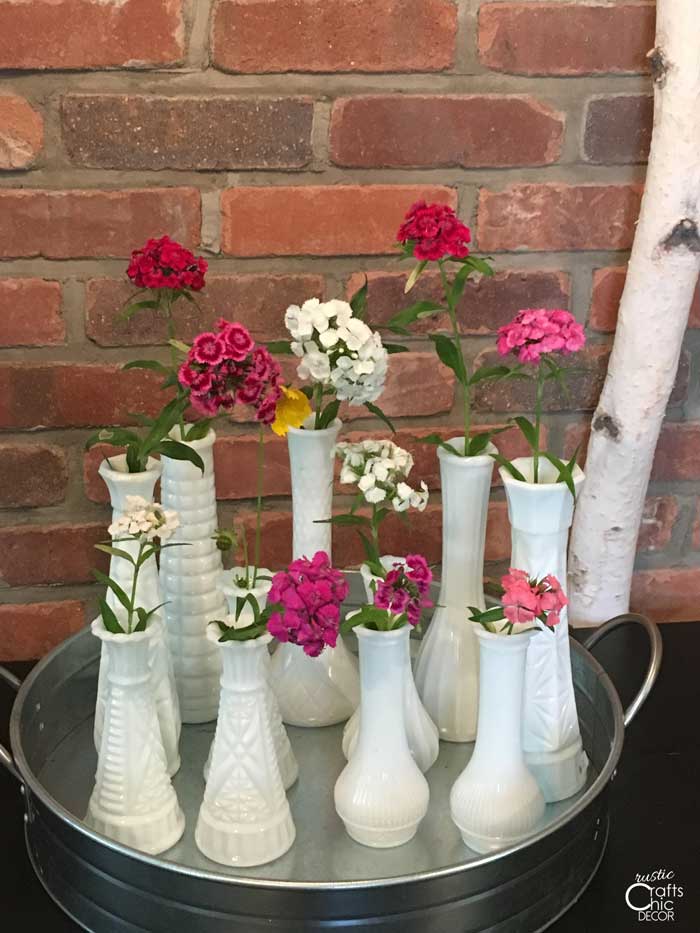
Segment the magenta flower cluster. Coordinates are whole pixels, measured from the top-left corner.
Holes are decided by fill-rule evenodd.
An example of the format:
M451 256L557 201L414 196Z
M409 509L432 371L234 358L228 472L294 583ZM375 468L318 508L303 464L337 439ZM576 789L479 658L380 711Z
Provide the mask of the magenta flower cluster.
M394 563L393 567L377 585L374 598L374 605L378 608L389 611L393 615L399 616L405 613L409 624L414 627L420 620L422 609L432 606L432 602L427 596L432 580L432 573L424 556L413 554L406 557L404 561Z
M340 622L340 606L348 594L348 585L343 573L332 568L328 554L319 550L312 559L302 558L292 561L287 570L274 574L267 604L278 604L281 608L272 614L268 622L268 631L281 642L290 642L302 646L306 655L313 657L319 656L326 646L336 647Z
M568 355L578 351L585 345L585 335L583 326L566 310L526 309L520 311L510 323L499 328L497 346L498 352L503 356L513 353L521 363L530 363L539 364L541 354L558 353Z
M217 324L217 332L205 332L196 337L185 361L179 369L178 378L181 385L190 391L191 404L199 412L207 416L215 416L221 411L230 413L237 403L253 406L257 420L268 425L274 422L277 402L281 396L281 369L265 347L257 346L246 328L239 323L233 323L220 319Z

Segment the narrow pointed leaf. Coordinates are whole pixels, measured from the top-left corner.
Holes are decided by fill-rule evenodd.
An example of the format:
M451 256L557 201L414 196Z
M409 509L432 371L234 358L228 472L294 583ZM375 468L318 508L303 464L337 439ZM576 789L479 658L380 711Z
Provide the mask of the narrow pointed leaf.
M364 319L366 308L368 289L368 281L367 276L365 276L364 283L353 296L350 300L350 305L353 311L354 316L360 319Z
M404 292L407 294L414 286L427 265L427 260L423 260L418 262L411 272L405 285ZM412 255L413 250L411 247L411 252L407 255Z
M324 429L329 427L337 417L340 406L340 401L337 399L333 399L323 410L319 418L318 429Z
M291 342L286 340L279 340L277 341L271 341L266 343L266 346L270 353L274 355L292 355Z
M395 428L392 422L378 406L366 401L365 406L368 411L387 425L393 434L395 432Z
M573 476L573 467L571 467L552 454L544 451L542 455L559 471L557 479L557 482L565 482L575 501L576 498L576 491Z
M498 464L506 469L515 479L523 482L527 482L525 477L512 463L499 453L489 455L498 463Z
M422 317L427 317L446 310L441 305L433 301L423 300L416 303L398 312L387 324L388 329L401 333L405 333L407 327Z
M100 612L105 628L112 634L125 634L125 631L118 621L115 613L104 598L100 598L98 601Z
M134 566L135 566L135 561L131 554L123 549L117 548L112 545L104 544L94 544L95 549L108 554L111 556L118 557L125 560Z
M518 416L513 419L533 451L535 450L538 445L537 432L535 427L525 416Z
M384 349L386 350L388 354L395 354L399 353L408 352L408 348L403 345L383 342Z
M482 367L476 370L472 375L469 381L470 385L489 379L497 380L508 377L512 371L506 365L500 365L502 366Z
M163 440L157 446L157 452L171 459L190 462L204 473L204 464L200 455L192 448L185 444L172 440Z
M439 358L442 363L454 372L458 380L461 384L466 386L468 382L466 370L460 347L458 347L453 339L441 334L431 334L430 337L434 344Z

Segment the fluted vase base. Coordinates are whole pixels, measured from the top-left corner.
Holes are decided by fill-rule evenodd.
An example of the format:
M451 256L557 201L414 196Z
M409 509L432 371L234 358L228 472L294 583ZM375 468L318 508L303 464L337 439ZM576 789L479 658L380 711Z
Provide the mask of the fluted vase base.
M541 789L546 802L551 803L567 799L580 791L586 782L589 761L580 739L565 748L550 752L525 752L524 756L528 768L535 778Z
M176 799L159 811L147 816L115 817L105 812L91 801L85 820L88 826L97 832L115 841L150 855L156 855L168 850L177 843L184 833L185 825L185 817Z
M226 822L219 817L206 804L201 807L195 835L196 843L200 851L208 858L220 864L231 866L248 867L264 864L280 857L291 847L295 838L295 828L286 799L283 806L265 826L259 822L251 823Z

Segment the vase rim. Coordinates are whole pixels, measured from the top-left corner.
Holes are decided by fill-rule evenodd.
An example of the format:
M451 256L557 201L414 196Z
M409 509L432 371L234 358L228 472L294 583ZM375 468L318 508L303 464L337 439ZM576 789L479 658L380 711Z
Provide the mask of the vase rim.
M140 644L145 640L149 640L152 633L150 623L144 631L128 633L111 633L105 627L101 616L97 616L90 624L91 632L102 641L121 644Z
M159 460L149 456L147 463L147 468L145 471L131 472L127 470L116 469L109 464L106 456L100 463L98 469L98 473L102 478L127 483L135 484L141 481L148 476L156 473L156 478L160 476L162 472L162 465ZM126 454L122 453L108 457L110 461L126 465Z
M238 572L245 574L246 567L237 566L232 568L222 571L219 578L219 584L221 589L224 594L236 594L240 593L244 594L263 595L268 593L272 585L272 580L261 580L253 587L247 589L236 585L232 576ZM270 569L263 567L259 567L256 572L272 577L273 573ZM254 570L254 565L247 565L250 571Z
M410 634L411 627L408 623L397 628L389 630L378 630L370 629L363 625L354 626L353 630L358 637L369 639L392 640L396 641L403 637L405 633Z
M204 437L193 440L181 441L180 429L177 424L170 432L170 438L185 444L195 450L201 449L205 449L213 445L216 440L217 434L211 426ZM185 422L185 427L188 428L193 424Z
M437 452L438 459L463 464L467 466L482 466L487 462L493 465L492 454L498 453L498 448L491 442L489 442L483 452L474 456L455 455L443 447L438 447ZM444 439L445 443L464 442L464 435Z
M504 484L512 485L522 489L534 490L539 489L554 489L569 490L565 482L541 482L535 483L527 480L525 481L519 480L512 476L506 467L499 467L499 473ZM573 473L574 487L579 487L585 479L585 473L578 464L575 464ZM531 466L534 459L533 457L519 457L513 459L512 463L517 467L520 465L527 466ZM549 461L542 461L550 466Z
M499 642L503 643L503 647L507 650L520 650L539 630L536 628L525 631L512 634L503 634L490 632L479 623L472 623L476 636L486 642ZM506 643L511 643L509 649Z
M289 426L288 433L297 436L311 436L309 435L319 436L333 433L338 431L342 426L342 422L340 418L335 418L331 424L327 428L318 429L311 427L304 427L305 423L315 417L313 413L305 419L302 427L297 428Z
M212 621L206 626L206 635L207 639L222 649L227 649L233 646L246 650L268 645L272 640L273 636L269 632L265 632L255 638L242 640L232 640L224 642L219 641L221 633L218 629L214 629Z

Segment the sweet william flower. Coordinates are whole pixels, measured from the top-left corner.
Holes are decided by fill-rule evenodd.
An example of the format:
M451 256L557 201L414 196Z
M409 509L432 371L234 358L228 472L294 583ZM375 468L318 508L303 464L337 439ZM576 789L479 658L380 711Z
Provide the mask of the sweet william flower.
M418 201L412 205L399 229L397 236L399 243L405 244L411 242L413 246L413 254L418 260L437 261L447 257L464 258L469 254L468 244L471 239L470 229L460 221L452 208L447 205L434 203L429 205L424 201Z
M567 311L560 309L526 309L520 311L510 323L499 328L497 346L499 354L503 356L515 354L520 362L538 364L542 354L558 353L568 355L579 351L585 344L585 332L583 326Z

